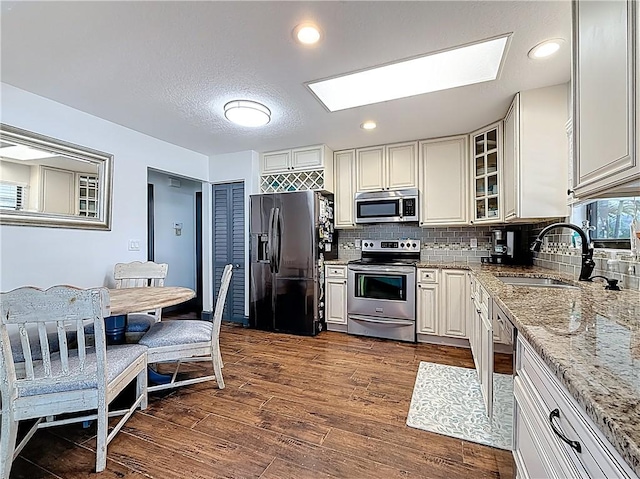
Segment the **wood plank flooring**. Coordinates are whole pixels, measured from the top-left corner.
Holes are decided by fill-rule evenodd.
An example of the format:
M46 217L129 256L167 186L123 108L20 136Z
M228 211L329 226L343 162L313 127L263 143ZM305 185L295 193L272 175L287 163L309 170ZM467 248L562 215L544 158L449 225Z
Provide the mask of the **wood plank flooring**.
M95 476L95 429L72 425L38 431L14 463L11 478L184 478L259 478L263 479L346 478L514 478L512 453L407 427L405 423L419 362L426 361L473 368L472 357L467 349L419 344L409 344L324 332L313 338L262 332L224 323L221 334L226 389L219 390L210 382L150 396L150 407L144 412L136 412L109 446L107 470Z

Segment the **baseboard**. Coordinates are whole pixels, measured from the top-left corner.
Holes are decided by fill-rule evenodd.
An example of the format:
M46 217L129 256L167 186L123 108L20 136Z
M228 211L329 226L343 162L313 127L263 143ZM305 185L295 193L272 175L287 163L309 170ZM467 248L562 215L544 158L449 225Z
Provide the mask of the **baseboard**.
M421 343L426 343L440 345L459 347L470 348L470 344L468 339L462 338L457 338L440 336L421 334L417 334L417 341Z
M341 332L347 332L348 326L343 324L327 323L326 324L326 330L328 331Z

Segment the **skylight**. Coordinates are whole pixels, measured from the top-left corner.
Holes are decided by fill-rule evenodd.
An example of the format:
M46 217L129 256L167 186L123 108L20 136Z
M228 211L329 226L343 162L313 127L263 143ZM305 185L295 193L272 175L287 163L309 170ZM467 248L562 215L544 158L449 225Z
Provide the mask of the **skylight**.
M497 78L507 45L509 34L501 37L449 50L337 77L309 83L308 86L323 104L332 112L365 105L458 87L493 80Z
M31 160L42 159L56 156L56 154L40 150L23 145L13 145L0 148L0 157L17 160Z

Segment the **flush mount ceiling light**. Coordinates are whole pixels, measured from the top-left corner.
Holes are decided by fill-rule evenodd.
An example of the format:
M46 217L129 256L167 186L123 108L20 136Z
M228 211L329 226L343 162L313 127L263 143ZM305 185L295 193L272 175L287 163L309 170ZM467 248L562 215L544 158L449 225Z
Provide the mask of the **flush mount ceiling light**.
M271 112L267 107L257 102L246 100L233 100L224 105L225 117L230 121L242 126L253 127L257 127L265 125L270 121Z
M341 76L330 79L308 83L308 87L331 112L386 101L493 80L498 76L510 35L505 35L500 37L445 51L425 55L420 57Z
M373 121L366 121L360 125L361 128L365 130L371 130L376 128L377 124Z
M532 59L541 59L546 58L556 53L564 42L564 40L559 38L553 38L540 43L532 48L528 53L528 56Z
M299 25L294 29L293 34L294 38L300 43L306 45L311 45L315 44L320 40L321 36L321 31L315 24L311 23L304 23Z
M36 149L23 145L14 145L0 148L0 157L16 160L21 160L25 161L30 160L35 160L53 157L58 155L45 151Z

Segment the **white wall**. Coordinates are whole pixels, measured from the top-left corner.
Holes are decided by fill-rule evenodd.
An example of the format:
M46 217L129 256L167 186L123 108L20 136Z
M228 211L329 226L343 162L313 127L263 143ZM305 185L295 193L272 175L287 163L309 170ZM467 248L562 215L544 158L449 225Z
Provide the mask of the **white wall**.
M228 154L211 156L209 161L210 169L209 177L211 184L244 181L245 203L245 316L249 316L249 217L249 195L259 193L259 154L252 150L245 151ZM203 256L209 258L204 264L212 264L212 239L211 229L209 223L208 240L203 242L204 246ZM211 206L211 192L206 197L203 193L203 202L207 201ZM211 289L209 300L211 305L213 292ZM211 276L211 270L206 273Z
M180 178L180 187L170 186L169 182L170 176L166 174L154 171L148 171L148 182L154 185L154 261L169 264L165 286L181 286L196 289L195 220L195 193L202 190L201 184L184 178ZM177 235L173 227L174 223L182 223L181 235Z
M114 158L112 231L94 231L36 227L0 226L0 290L5 291L24 285L44 287L62 283L86 287L112 285L112 270L115 263L146 259L147 168L151 168L198 180L208 181L210 160L207 156L173 145L58 103L2 83L0 87L1 98L0 119L3 123L113 154ZM128 239L140 239L140 251L128 252ZM206 219L211 213L203 204L203 214ZM210 288L205 281L205 291Z

